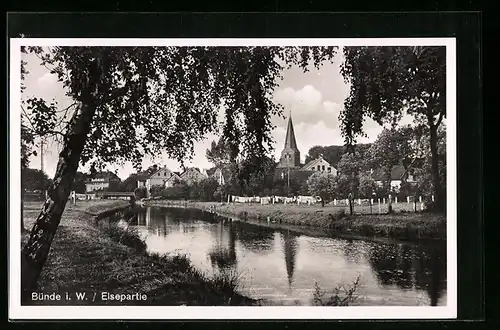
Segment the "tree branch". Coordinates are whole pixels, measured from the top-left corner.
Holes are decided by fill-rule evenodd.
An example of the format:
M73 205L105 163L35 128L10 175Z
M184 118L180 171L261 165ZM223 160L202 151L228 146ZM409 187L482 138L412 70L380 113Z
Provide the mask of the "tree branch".
M442 112L440 112L439 115L437 122L435 123L435 127L439 127L439 126L441 123L444 116L444 113Z

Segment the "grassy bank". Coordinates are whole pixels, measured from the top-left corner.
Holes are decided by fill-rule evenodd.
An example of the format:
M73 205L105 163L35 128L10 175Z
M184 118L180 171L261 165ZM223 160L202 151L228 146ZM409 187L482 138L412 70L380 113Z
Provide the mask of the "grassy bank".
M25 304L62 305L89 305L94 304L111 305L250 305L257 302L246 297L239 295L236 291L238 284L237 275L227 274L213 278L209 278L192 267L186 256L161 256L147 254L145 245L141 240L137 232L125 225L113 223L98 228L94 224L94 217L108 210L120 206L114 201L96 201L82 202L67 206L52 245L50 253L39 280L38 293L48 294L59 293L63 299L59 301L29 301ZM42 204L34 202L25 202L23 213L26 228L30 229L39 213ZM106 300L106 293L123 295L126 301ZM22 234L22 243L26 242L29 234ZM77 293L85 293L85 297L77 299ZM137 300L138 297L144 295L146 300ZM66 299L66 292L70 298Z
M233 216L243 220L249 220L280 223L298 226L319 228L332 230L338 233L358 235L369 237L378 237L402 240L446 240L446 216L423 212L401 212L390 214L356 215L348 216L344 207L328 206L322 207L318 205L307 206L275 204L271 205L249 204L234 204L207 202L183 202L155 200L157 201L146 201L145 205L192 207L216 212L229 217Z

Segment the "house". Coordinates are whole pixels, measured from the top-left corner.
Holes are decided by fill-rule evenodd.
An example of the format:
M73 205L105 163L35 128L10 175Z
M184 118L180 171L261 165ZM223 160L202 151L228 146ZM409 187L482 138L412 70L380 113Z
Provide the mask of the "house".
M391 183L390 181L391 189L398 191L404 178L407 182L412 184L416 183L414 176L401 165L397 165L392 168L391 173ZM383 169L378 169L376 170L371 170L372 179L373 178L377 185L382 186L387 180L386 174Z
M85 184L86 188L86 193L89 193L99 191L112 191L116 189L121 180L115 173L108 171L100 172L96 173L89 178Z
M172 173L169 179L165 182L165 186L166 188L171 187L173 187L177 182L181 182L182 180L180 176L179 172L172 172Z
M180 175L180 179L185 182L189 185L193 184L194 182L198 182L206 178L205 175L202 174L198 168L190 167L192 168L188 168Z
M281 153L281 156L276 168L275 176L283 179L290 175L290 177L300 178L301 182L307 179L312 173L320 171L321 172L331 173L337 176L337 169L330 164L321 156L311 161L304 165L300 163L300 152L297 145L291 114L290 114L285 138L284 147Z
M169 170L166 166L163 167L158 169L150 175L141 175L141 177L137 182L137 187L145 187L149 190L152 186L158 185L165 186L165 185L167 181L171 177L173 172Z
M303 171L307 171L322 172L330 173L336 176L338 171L321 156L311 161L305 165L299 170Z

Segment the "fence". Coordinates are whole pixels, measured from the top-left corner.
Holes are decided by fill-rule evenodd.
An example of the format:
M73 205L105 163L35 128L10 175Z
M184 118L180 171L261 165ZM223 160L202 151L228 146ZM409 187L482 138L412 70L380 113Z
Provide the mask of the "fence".
M228 195L227 203L239 204L266 205L290 205L290 207L308 207L321 208L321 201L320 197L306 196L284 197L280 196L274 196L260 197L256 196L252 197ZM358 214L378 214L387 213L389 209L389 198L378 198L374 199L353 199L353 213ZM393 211L402 213L409 212L417 212L425 210L426 206L423 198L420 196L416 198L410 197L403 201L393 198L390 203ZM350 212L348 199L336 199L325 204L325 208L332 208L338 210L344 209L346 213Z

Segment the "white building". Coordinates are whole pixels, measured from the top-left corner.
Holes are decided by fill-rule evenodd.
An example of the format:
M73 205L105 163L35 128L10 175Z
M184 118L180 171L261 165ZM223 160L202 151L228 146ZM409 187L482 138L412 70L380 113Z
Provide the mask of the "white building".
M336 176L337 174L337 169L335 168L330 164L321 156L317 158L304 165L300 170L302 171L306 171L323 172L330 173Z

